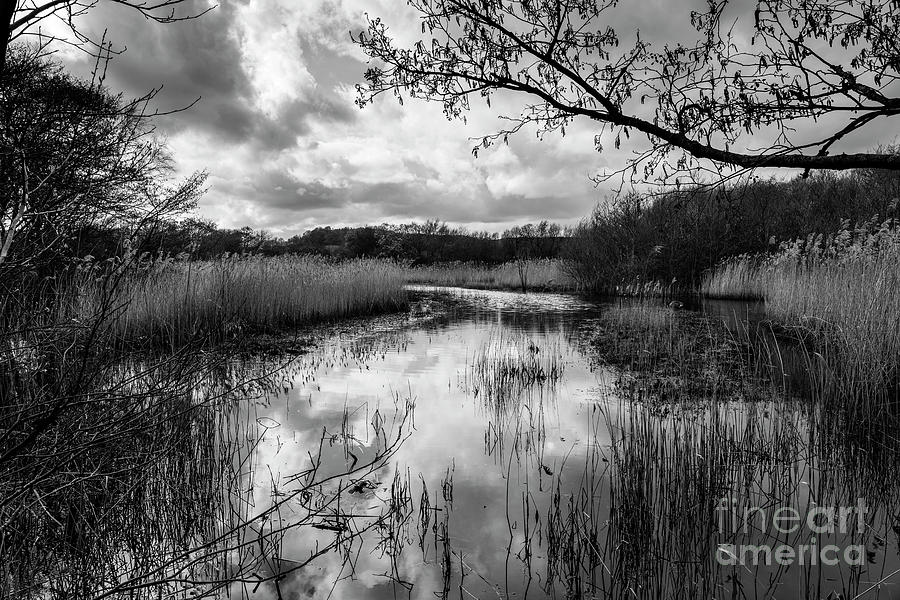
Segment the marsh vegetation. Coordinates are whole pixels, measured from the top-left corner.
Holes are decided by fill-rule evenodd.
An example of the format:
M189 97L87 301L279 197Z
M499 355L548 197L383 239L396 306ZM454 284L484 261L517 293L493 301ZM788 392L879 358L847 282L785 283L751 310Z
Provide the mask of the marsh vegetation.
M896 292L900 283L900 232L894 219L882 223L868 222L851 229L848 223L832 235L813 235L782 244L778 251L768 254L739 256L724 262L704 278L702 294L711 297L764 299L767 312L786 334L803 339L821 363L814 368L823 394L852 399L863 407L896 403L900 349L900 301Z
M174 182L171 158L151 127L146 98L129 101L104 89L102 76L79 81L38 51L11 49L1 76L0 164L0 598L394 598L398 597L849 598L891 597L900 572L900 519L898 361L900 354L900 231L896 225L895 178L870 170L787 181L680 190L655 197L623 196L570 231L545 221L508 229L503 235L470 232L438 223L314 230L286 241L247 229L224 230L190 217L204 186L203 172ZM767 519L778 510L823 517L786 532ZM836 525L835 518L851 507L861 518Z
M474 263L440 263L429 266L408 267L405 272L408 283L418 284L479 289L550 291L578 291L578 284L570 274L567 263L557 259L529 259L521 262L511 261L496 265L489 265Z
M84 319L96 314L104 301L113 303L113 313L106 326L113 337L124 342L143 340L173 348L199 338L219 342L244 335L283 331L310 323L404 309L407 303L402 269L392 262L361 259L339 262L312 256L290 256L271 258L248 256L233 256L208 261L136 260L117 279L114 298L104 300L104 291L109 285L105 272L110 265L91 262L79 265L65 283L73 305L73 318Z
M282 593L329 594L372 597L435 595L570 597L728 597L779 598L878 595L900 567L898 548L900 485L890 473L900 447L894 432L897 419L882 411L883 427L858 419L837 396L827 399L793 386L789 379L802 376L811 356L794 343L776 340L764 323L722 320L714 312L675 311L661 303L630 301L599 305L564 296L474 292L450 302L431 297L446 310L428 320L383 317L361 328L327 333L318 348L291 361L291 386L270 390L259 412L271 426L255 453L273 472L254 484L264 491L286 478L305 448L327 429L334 446L324 451L339 468L369 456L382 438L365 434L369 422L398 422L409 407L396 394L407 395L415 408L410 433L382 469L350 481L342 504L353 516L320 522L314 532L301 526L286 536L280 551L284 564L306 554L312 541L362 527L367 521L356 510L385 500L393 516L358 539L351 559L336 552L279 580ZM842 531L812 533L807 527L784 535L757 514L745 530L740 514L749 508L792 509L805 516L820 506L855 507L865 499L865 521ZM720 558L747 546L791 547L807 557L804 564L723 563ZM864 547L863 561L811 564L811 545L822 546Z
M44 317L26 311L4 338L2 536L4 594L13 597L324 597L331 593L351 597L532 595L536 597L808 597L876 595L900 570L900 482L891 474L900 452L894 403L865 401L869 391L889 399L887 380L847 379L848 360L823 329L795 335L796 328L775 325L764 308L739 301L708 301L696 310L653 299L592 300L569 294L404 289L405 271L385 261L332 262L328 259L235 257L207 263L149 262L133 273L90 261L59 279ZM814 535L816 547L863 548L864 561L812 564L809 528L788 535L756 521L751 528L725 526L748 509L792 509L805 516L820 506L855 507L862 498L868 511L862 526ZM746 547L788 547L807 556L805 564L722 562ZM287 330L304 345L295 347L282 337L260 337L278 353L249 343L252 338Z

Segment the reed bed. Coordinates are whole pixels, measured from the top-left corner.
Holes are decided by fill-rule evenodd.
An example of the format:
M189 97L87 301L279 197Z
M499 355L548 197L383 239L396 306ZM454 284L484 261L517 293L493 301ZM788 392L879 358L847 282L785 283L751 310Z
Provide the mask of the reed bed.
M408 283L418 284L486 289L518 290L523 289L523 273L525 280L524 286L526 290L539 291L578 291L578 284L569 274L564 261L556 259L538 259L523 262L509 262L494 266L467 262L455 262L407 268L405 273Z
M606 310L589 330L585 341L598 362L617 368L618 386L623 390L637 395L636 400L668 410L667 405L675 403L700 403L724 397L754 400L769 398L780 389L781 358L779 352L759 332L750 330L730 331L723 321L642 301L620 305Z
M130 256L98 265L89 261L30 292L35 306L0 298L0 598L136 598L216 596L239 587L273 586L273 598L284 573L307 563L279 564L284 531L320 532L324 513L335 522L354 523L341 507L348 481L366 477L384 466L401 441L399 430L377 429L373 452L337 472L320 470L324 433L318 454L311 448L311 466L292 476L292 490L273 489L270 504L259 506L251 484L267 478L257 475L253 450L267 431L254 409L287 385L285 364L268 363L261 356L246 364L233 360L238 345L227 344L209 352L202 343L237 337L242 333L388 309L406 303L403 278L393 264L373 261L338 263L312 258L264 259L239 256L206 263L140 260ZM378 529L392 511L371 513L358 531L332 530L308 559L348 547L367 529ZM290 502L292 519L281 520L281 509Z
M337 262L314 256L258 257L233 256L212 261L196 262L158 261L145 264L137 273L130 273L120 281L116 296L119 309L110 321L109 327L117 340L149 340L155 344L176 346L199 337L207 337L218 341L253 332L271 332L319 321L371 314L404 308L407 303L402 269L390 262L377 260L356 260ZM95 298L101 295L94 268L86 268L76 279L79 303L75 314L90 315L97 310Z
M534 387L553 386L563 378L565 369L559 340L548 340L540 343L524 333L505 335L501 332L493 334L475 353L471 364L472 390L476 396L482 395L488 403L495 408L502 408L519 398L527 390Z
M861 428L821 407L782 398L763 403L734 402L724 395L701 406L681 406L663 416L643 404L635 391L626 391L592 411L583 469L560 471L553 477L551 502L545 513L534 516L533 506L516 517L522 522L534 520L536 544L546 543L546 572L542 584L549 597L658 598L783 598L862 597L873 580L889 574L891 549L884 542L900 528L896 516L900 500L897 480L889 475L898 456L897 438L886 431L871 434L866 441L846 435ZM770 562L720 563L727 552L764 545L773 548L783 544L798 550L811 541L808 528L785 533L772 526L774 511L787 506L806 516L818 506L856 507L863 498L869 514L864 526L829 532L818 544L864 545L872 573L883 560L882 573L867 579L866 570L848 565L800 567L802 572ZM525 557L540 553L528 539Z
M896 386L900 364L900 269L900 227L896 221L890 220L880 224L866 223L853 229L847 224L836 234L828 236L817 235L783 244L777 253L769 256L740 256L723 264L704 279L702 293L710 296L740 298L763 298L772 318L787 326L800 337L812 341L811 358L814 381L820 393L833 397L852 400L852 404L875 405L874 399L897 399Z
M807 432L819 430L820 411L808 412L803 404L779 401L762 405L743 405L721 401L702 411L677 412L661 419L639 408L623 408L607 420L614 437L611 449L610 531L604 545L610 570L603 579L605 596L656 598L730 597L744 592L751 597L782 597L770 590L782 589L792 597L819 598L827 596L855 597L866 588L858 570L844 565L841 577L825 577L825 568L806 579L772 564L723 565L713 558L723 548L765 544L772 547L784 544L796 549L809 542L808 532L780 533L762 518L745 522L739 517L751 507L764 507L770 517L775 507L793 507L805 515L816 506L853 506L864 496L872 509L896 510L896 486L876 493L868 482L827 450L841 438L823 438L811 445ZM889 518L870 521L863 530L836 533L830 541L842 548L851 543L862 543L871 548L891 527ZM879 476L882 480L887 471L882 463Z
M711 298L746 300L763 300L766 296L766 279L760 275L766 263L765 257L753 255L740 255L721 263L715 270L704 277L701 286L701 295Z

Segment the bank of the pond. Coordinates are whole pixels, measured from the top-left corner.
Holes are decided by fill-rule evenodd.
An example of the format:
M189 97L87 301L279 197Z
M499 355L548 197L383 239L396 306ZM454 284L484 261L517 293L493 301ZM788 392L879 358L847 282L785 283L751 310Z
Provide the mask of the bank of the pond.
M156 261L134 265L119 275L105 275L102 267L88 263L67 279L67 298L58 310L79 323L99 322L113 345L170 349L201 341L260 352L270 349L301 352L306 343L295 331L307 325L410 310L419 317L429 316L430 309L423 310L408 289L410 284L480 289L538 292L581 292L567 265L561 260L526 260L494 266L469 263L449 263L413 267L382 259L333 260L310 256L259 257L235 256L209 261ZM854 404L876 403L889 395L900 371L900 296L894 293L900 283L900 242L893 223L826 238L812 238L784 246L778 254L764 258L747 256L734 258L707 275L699 291L701 298L758 298L765 301L767 316L781 332L803 340L809 348L811 370L816 374L819 394L852 399ZM618 295L667 296L667 290L644 286L616 289Z
M492 265L469 262L454 262L408 267L403 271L407 282L413 284L493 290L557 291L578 291L580 287L577 282L570 274L564 261L557 259L532 259Z
M216 343L261 333L280 333L303 325L407 309L408 301L402 269L393 262L369 259L335 261L312 256L259 257L232 256L210 261L156 261L131 268L121 276L102 274L96 266L84 267L71 278L70 307L74 317L83 321L102 315L103 328L117 343L146 344L156 347L176 347L201 339Z
M846 228L832 236L811 236L782 245L778 252L770 255L738 256L723 263L705 277L700 291L705 298L764 299L767 313L782 331L803 340L809 345L814 370L824 393L852 400L854 404L872 405L885 400L897 400L896 385L900 371L900 281L900 230L892 219L881 224L868 223L854 229Z

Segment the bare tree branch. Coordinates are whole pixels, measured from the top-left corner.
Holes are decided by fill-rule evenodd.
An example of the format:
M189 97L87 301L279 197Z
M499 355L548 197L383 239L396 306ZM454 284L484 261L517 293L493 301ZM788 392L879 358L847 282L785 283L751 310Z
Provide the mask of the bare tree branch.
M592 0L410 0L421 19L424 37L409 48L397 47L382 19L370 18L367 29L353 38L372 59L365 84L358 87L360 107L385 93L442 102L447 118L462 118L475 95L488 101L498 91L516 92L537 101L511 118L516 127L481 137L479 147L486 147L531 124L541 133L562 131L577 117L601 123L603 132L615 134L616 147L635 130L646 135L652 149L630 163L633 174L643 161L645 177L655 174L659 181L702 168L703 162L743 169L766 167L810 169L900 168L900 156L881 152L833 152L848 136L900 112L900 45L894 32L900 27L900 6L895 2L856 3L849 0L759 0L752 14L728 0L710 0L706 10L689 14L696 39L656 47L636 33L633 45L622 47L620 34L612 27L618 3ZM818 141L797 139L796 130L815 122ZM752 149L744 138L769 139L764 148Z
M133 10L147 19L159 23L167 23L195 19L212 10L214 6L196 6L193 0L162 0L156 1L128 0L7 0L0 9L0 75L4 70L7 50L11 42L25 35L38 33L41 23L47 19L54 17L61 19L72 34L70 42L91 52L104 49L102 42L89 38L78 26L78 18L88 13L99 5L119 5Z

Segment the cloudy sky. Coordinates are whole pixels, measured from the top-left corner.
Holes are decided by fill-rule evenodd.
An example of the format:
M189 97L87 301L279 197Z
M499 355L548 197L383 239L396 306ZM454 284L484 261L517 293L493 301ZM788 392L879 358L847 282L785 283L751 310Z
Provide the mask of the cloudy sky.
M516 105L474 108L466 123L446 120L438 104L408 101L402 106L389 97L361 110L355 104L355 84L362 80L366 57L350 40L349 32L363 27L365 13L383 17L400 34L421 31L402 0L222 0L214 10L197 20L165 25L151 23L132 12L102 3L79 24L96 37L103 32L128 51L112 60L107 79L109 87L135 97L162 85L156 103L161 111L184 106L200 98L190 110L159 120L158 130L166 136L182 173L204 169L209 172L209 191L199 206L201 214L223 226L265 228L278 235L292 235L314 226L408 221L432 218L497 231L511 224L547 218L570 224L586 214L605 195L588 178L605 167L609 158L593 151L594 127L586 122L563 138L555 136L539 142L531 131L502 146L472 157L473 137L493 132L499 125L498 112L518 113ZM81 54L61 52L74 70L85 74L91 65Z
M110 64L107 84L134 97L163 86L156 100L159 110L178 109L200 99L191 109L159 120L158 131L167 137L181 172L209 171L209 190L200 206L201 215L228 227L252 226L286 237L314 226L410 221L434 218L498 232L511 224L546 218L569 224L584 216L611 191L593 186L589 176L622 166L633 147L616 152L607 139L603 155L594 151L595 124L582 120L563 137L553 135L539 142L533 131L520 134L509 143L472 157L473 138L499 128L498 114L518 114L522 99L502 98L491 107L476 105L465 123L445 120L440 105L385 98L362 110L354 105L355 89L366 67L364 54L350 41L349 31L362 29L366 14L382 17L402 43L420 35L419 23L402 0L221 0L216 8L199 19L167 25L152 24L131 11L103 2L81 22L81 28L97 37L105 28L113 41L128 48ZM642 0L638 13L634 3L624 3L618 18L622 33L639 28L645 39L668 40L689 29L688 9L664 0ZM81 53L61 53L74 70L86 72L90 66ZM679 4L703 4L702 0L679 0ZM659 19L664 13L681 16Z

